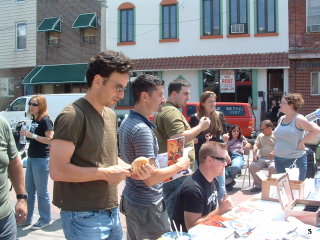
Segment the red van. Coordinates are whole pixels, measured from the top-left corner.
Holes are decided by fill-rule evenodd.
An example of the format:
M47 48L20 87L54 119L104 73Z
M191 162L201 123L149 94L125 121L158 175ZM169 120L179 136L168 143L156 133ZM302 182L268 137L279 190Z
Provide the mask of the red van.
M216 109L224 114L227 123L232 125L236 124L240 126L243 135L248 138L252 138L256 136L256 128L255 130L256 121L254 113L252 107L249 103L229 102L216 102ZM191 115L197 112L200 103L188 102L186 106L182 108L182 112L189 123Z

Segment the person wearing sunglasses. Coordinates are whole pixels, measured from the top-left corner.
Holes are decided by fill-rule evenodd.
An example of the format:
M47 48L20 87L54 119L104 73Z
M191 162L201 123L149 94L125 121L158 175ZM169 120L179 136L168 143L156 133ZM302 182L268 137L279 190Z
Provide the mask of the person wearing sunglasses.
M24 225L29 225L32 223L36 194L37 196L39 213L40 217L36 223L30 227L34 230L40 229L48 226L51 222L50 199L48 188L49 166L49 146L51 143L53 136L53 124L48 114L47 103L46 98L41 95L35 95L29 101L29 114L32 120L30 131L26 130L22 130L20 133L30 139L30 142L28 150L28 154L26 174L26 189L28 194L28 198L27 202L28 206L28 215Z
M223 171L226 165L227 151L227 145L224 143L210 141L205 143L200 147L199 154L199 167L192 175L187 177L179 188L177 198L176 197L175 210L173 216L173 220L179 228L181 224L183 232L187 232L190 228L203 221L215 215L221 215L229 211L233 208L233 204L230 198L225 194L219 203L218 200L218 191L219 185L216 179Z
M233 187L234 186L236 182L235 181L236 176L241 172L241 168L243 167L245 162L243 157L244 153L250 149L251 145L243 135L242 136L241 130L239 125L232 125L230 129L229 130L229 138L227 142L229 155L231 159L231 166L227 167L225 172L226 176L225 185L226 183L226 190L228 191L232 191Z

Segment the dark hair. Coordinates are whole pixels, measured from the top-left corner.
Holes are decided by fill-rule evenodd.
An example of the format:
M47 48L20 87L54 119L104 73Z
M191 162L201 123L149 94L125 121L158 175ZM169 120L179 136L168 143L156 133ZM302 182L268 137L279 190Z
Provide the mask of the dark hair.
M168 95L170 96L172 93L174 91L178 93L179 93L183 86L184 87L189 87L191 86L189 82L183 79L177 79L173 80L173 81L169 83L168 90Z
M286 95L282 97L287 100L288 104L292 104L295 111L298 111L303 104L304 104L304 100L301 94L297 93L289 93Z
M153 75L147 74L143 74L136 78L132 83L132 87L133 99L134 103L138 103L140 99L140 96L142 92L146 92L150 95L155 90L157 86L164 86L164 80L159 79L158 77Z
M96 74L97 75L98 74L105 78L107 78L114 72L122 73L126 73L130 74L131 71L133 67L133 63L131 59L127 58L123 53L110 50L102 52L101 53L94 57L90 60L88 69L86 73L87 86L90 88L92 86L92 82Z
M47 102L45 97L42 95L35 95L30 98L29 103L30 104L31 100L36 99L38 103L39 107L38 105L39 110L38 112L38 116L35 120L35 116L33 114L31 117L33 120L40 121L43 117L48 116ZM30 115L30 105L29 106L28 112Z
M207 156L216 156L219 148L223 149L227 149L227 144L218 142L210 141L209 142L205 142L205 143L201 145L199 152L199 162L200 164L204 162Z
M274 127L273 123L269 120L265 120L261 122L261 125L265 125L264 126L273 128Z
M232 125L229 130L229 138L230 136L229 140L233 139L232 130L236 129L237 127L239 131L238 140L241 141L242 141L242 134L241 129L239 125Z

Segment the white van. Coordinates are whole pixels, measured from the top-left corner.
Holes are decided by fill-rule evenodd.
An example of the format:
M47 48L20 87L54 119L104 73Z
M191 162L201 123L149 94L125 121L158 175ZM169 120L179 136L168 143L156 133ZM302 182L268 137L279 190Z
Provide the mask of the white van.
M9 122L13 129L14 129L17 123L23 121L32 123L28 115L28 110L29 106L28 105L30 98L35 95L29 95L27 96L22 96L13 101L10 105L5 111L1 111L0 114L2 116ZM46 99L48 108L48 112L50 119L54 122L56 118L66 105L73 102L86 94L82 93L77 93L75 94L43 94Z

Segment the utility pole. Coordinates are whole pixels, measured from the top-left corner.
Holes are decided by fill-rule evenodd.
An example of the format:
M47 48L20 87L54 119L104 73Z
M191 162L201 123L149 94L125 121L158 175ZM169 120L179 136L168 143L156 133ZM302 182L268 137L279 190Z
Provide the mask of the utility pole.
M108 6L107 4L107 0L98 0L101 4L101 29L100 44L100 48L101 52L106 50L107 48L107 10Z

